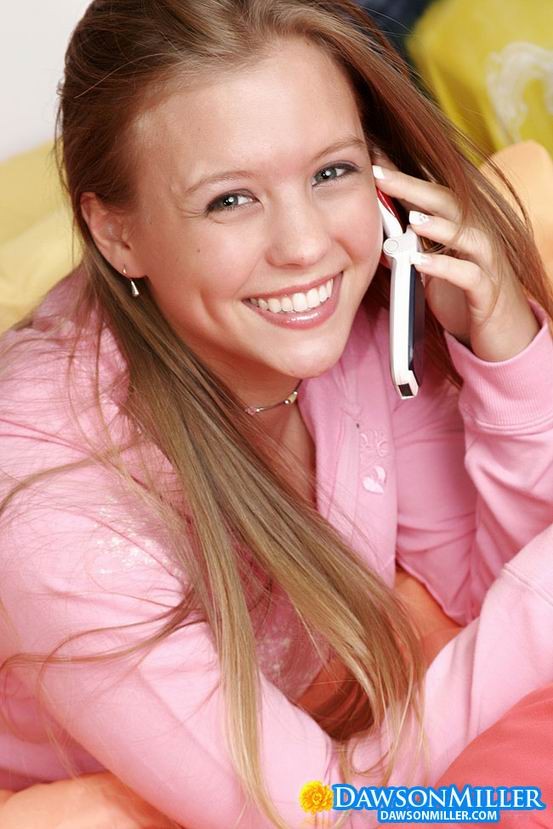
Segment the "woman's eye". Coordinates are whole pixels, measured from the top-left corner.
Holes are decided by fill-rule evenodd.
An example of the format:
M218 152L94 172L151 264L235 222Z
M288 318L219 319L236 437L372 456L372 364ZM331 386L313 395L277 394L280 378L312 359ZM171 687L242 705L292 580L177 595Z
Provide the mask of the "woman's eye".
M232 199L247 198L244 194L236 193L230 193L218 198L209 204L206 212L220 212L233 210L243 205L237 204L224 204Z
M246 194L232 192L220 197L213 201L208 205L207 212L228 212L243 206L242 204L228 204L229 201L241 198L250 198ZM333 177L328 176L323 179L323 183L343 178L352 173L359 172L359 168L353 165L347 164L341 164L339 165L332 165L324 168L314 175L315 177L332 170L344 170L345 172L337 176Z
M346 172L339 176L336 176L336 178L343 178L350 173L358 171L356 167L349 165L343 164L345 165L334 165L326 167L319 171L316 175L320 175L330 170L345 170ZM322 181L334 180L330 178L326 178Z

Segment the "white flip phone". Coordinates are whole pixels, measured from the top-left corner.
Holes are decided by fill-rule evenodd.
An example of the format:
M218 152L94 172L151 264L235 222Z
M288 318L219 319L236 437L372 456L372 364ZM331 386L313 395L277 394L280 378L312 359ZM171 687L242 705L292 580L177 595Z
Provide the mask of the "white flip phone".
M378 202L382 217L385 240L383 246L383 253L391 268L390 307L390 369L393 382L401 398L408 398L416 396L422 383L424 364L424 333L425 303L424 286L420 275L410 261L410 254L422 249L419 238L410 227L404 229L392 201L377 188Z

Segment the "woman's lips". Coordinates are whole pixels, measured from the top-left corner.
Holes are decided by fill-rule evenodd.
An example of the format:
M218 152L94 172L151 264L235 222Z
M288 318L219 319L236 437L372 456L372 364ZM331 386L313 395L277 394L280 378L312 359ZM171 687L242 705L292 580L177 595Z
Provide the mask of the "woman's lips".
M254 312L258 314L272 324L283 327L303 329L315 327L325 322L334 312L337 306L339 300L343 271L334 280L331 297L319 306L315 308L299 312L280 312L276 313L266 310L264 310L248 301L243 299L244 304Z

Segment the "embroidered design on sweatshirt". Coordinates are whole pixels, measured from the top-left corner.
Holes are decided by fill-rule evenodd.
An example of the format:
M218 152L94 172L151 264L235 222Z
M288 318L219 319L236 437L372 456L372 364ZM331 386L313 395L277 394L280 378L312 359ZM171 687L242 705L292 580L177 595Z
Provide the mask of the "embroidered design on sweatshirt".
M389 443L384 430L371 429L359 433L360 447L360 467L363 487L366 491L376 494L383 494L385 490L387 481L387 461L383 460L389 455Z

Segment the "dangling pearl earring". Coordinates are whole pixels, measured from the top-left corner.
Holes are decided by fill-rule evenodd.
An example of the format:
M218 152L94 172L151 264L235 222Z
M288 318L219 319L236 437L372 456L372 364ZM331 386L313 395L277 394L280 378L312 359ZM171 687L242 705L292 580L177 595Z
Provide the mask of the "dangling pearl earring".
M131 293L133 297L135 297L139 296L139 291L133 279L130 280L131 288ZM127 275L126 266L123 266L123 273L125 276Z

